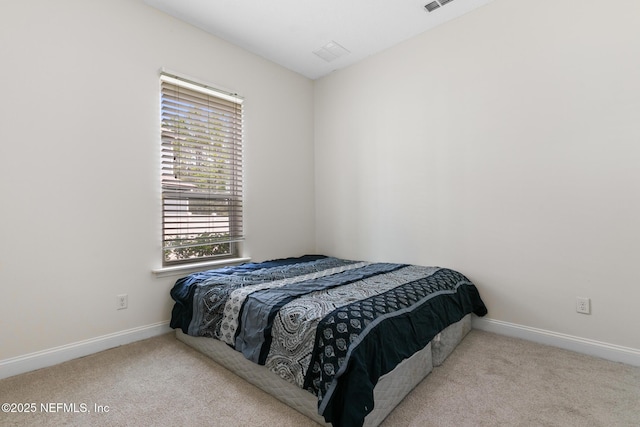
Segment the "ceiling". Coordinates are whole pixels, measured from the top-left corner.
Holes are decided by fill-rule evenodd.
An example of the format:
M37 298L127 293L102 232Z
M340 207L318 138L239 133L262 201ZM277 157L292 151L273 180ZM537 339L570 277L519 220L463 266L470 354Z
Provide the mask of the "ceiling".
M494 0L437 0L386 0L326 0L320 1L292 0L143 0L147 4L256 54L312 79L316 79L343 68L486 4ZM430 3L439 7L429 13L424 6Z

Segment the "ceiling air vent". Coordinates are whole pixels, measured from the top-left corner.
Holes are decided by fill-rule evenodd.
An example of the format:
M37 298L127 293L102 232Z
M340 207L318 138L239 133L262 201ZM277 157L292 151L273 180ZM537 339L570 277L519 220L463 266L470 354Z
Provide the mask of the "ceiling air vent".
M434 1L424 6L427 11L430 12L440 7L440 6L437 1Z
M312 52L329 63L330 62L340 57L349 53L349 51L335 41L331 41L322 47Z
M440 7L445 5L454 0L440 0L436 1L433 1L429 3L424 6L427 11L431 12L435 10Z

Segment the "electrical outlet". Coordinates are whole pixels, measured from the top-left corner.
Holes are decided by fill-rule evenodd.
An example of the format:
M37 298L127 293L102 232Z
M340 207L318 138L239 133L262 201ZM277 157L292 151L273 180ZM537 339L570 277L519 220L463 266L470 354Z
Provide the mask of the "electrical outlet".
M576 311L579 313L588 314L590 314L590 299L588 298L577 297Z
M128 306L128 295L126 294L119 294L121 295L117 295L117 310L126 309Z

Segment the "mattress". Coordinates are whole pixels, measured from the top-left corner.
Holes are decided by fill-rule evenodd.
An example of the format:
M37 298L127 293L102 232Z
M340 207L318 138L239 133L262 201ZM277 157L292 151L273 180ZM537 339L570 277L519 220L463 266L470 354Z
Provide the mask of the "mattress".
M402 362L393 370L380 378L374 389L375 408L365 418L364 427L377 427L394 409L432 370L433 366L440 366L458 344L471 329L471 316L470 314L439 333L436 338L421 350ZM318 412L318 401L316 396L275 375L263 366L251 362L240 353L219 340L203 337L192 337L177 329L176 338L202 353L250 383L254 385L321 425L330 426Z

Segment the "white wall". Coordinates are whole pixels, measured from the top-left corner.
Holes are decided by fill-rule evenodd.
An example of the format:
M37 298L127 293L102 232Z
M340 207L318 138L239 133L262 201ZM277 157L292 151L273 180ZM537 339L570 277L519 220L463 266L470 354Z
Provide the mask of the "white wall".
M141 0L59 0L4 1L0 6L0 80L2 84L0 108L0 361L169 320L171 304L168 292L176 277L155 278L150 271L160 266L159 133L159 71L162 66L239 92L246 97L246 254L256 260L311 252L315 249L313 174L313 82L209 35L144 5ZM129 309L116 311L116 294L129 294Z
M629 0L603 6L599 1L559 0L552 5L523 0L496 0L488 5L367 60L316 82L315 97L317 250L355 259L392 260L457 268L478 284L492 319L640 350L637 303L640 299L640 61L640 2ZM576 296L592 298L592 315L575 313Z

